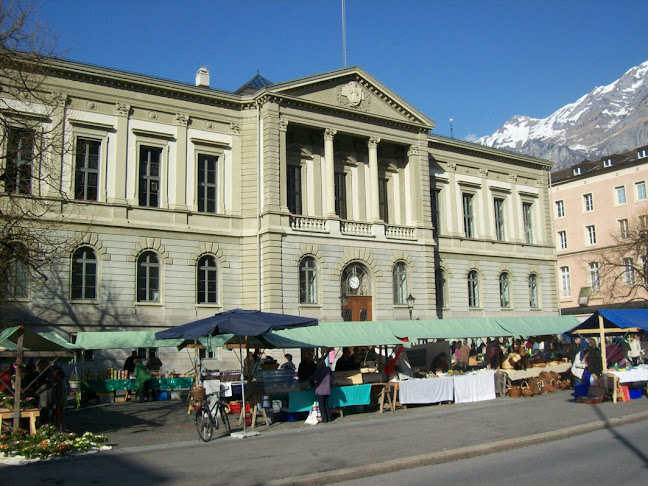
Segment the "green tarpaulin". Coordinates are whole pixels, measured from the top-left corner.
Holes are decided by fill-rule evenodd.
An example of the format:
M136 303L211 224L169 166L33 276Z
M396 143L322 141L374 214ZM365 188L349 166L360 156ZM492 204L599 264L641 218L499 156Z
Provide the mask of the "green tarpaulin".
M325 346L332 347L373 345L390 345L403 344L393 332L382 322L377 321L343 322L321 322L317 326L275 331L263 336L271 344L278 348L288 348L321 347Z
M39 334L34 332L27 328L24 328L23 348L27 351L56 352L66 352L77 348L78 347L68 342L62 337L56 333L47 333ZM21 326L17 326L5 329L0 332L0 349L11 351L16 351L16 345L18 337L21 332Z
M179 347L186 344L185 339L167 339L159 340L155 338L155 331L95 331L93 332L79 332L77 335L76 345L83 349L92 349L96 350L111 349L127 349L153 347ZM209 350L215 349L223 346L224 342L231 336L214 336L200 339L197 341Z

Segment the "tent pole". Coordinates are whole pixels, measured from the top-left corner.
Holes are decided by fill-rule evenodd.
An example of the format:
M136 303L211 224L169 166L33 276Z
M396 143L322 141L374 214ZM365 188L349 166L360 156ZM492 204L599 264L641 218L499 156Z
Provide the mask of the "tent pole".
M605 339L605 333L603 317L599 312L598 320L599 318L599 331L601 352L602 364L602 370L603 374L607 374L607 357Z
M22 372L21 368L23 355L24 327L21 326L19 335L17 339L16 354L16 367L15 384L14 403L13 426L14 431L18 430L20 426L20 416L21 388Z
M241 376L242 409L243 423L243 427L244 437L246 434L246 423L247 419L246 412L245 387L245 377L243 373L244 368L243 363L242 352L242 348L239 346L242 373ZM246 360L249 352L248 345L248 336L245 336L245 340ZM249 384L251 381L251 371L247 373L247 380Z

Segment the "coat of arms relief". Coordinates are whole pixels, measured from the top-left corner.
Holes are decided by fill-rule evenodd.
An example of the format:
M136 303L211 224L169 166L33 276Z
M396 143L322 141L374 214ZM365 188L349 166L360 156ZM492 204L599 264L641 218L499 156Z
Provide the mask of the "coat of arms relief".
M365 111L367 111L371 98L368 92L356 81L352 81L346 84L338 86L336 90L336 95L339 106L355 108Z

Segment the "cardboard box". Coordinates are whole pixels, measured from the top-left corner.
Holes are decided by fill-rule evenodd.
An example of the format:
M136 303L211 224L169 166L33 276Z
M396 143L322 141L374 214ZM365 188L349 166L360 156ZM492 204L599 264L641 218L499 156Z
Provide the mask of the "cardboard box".
M358 370L352 370L346 371L333 372L333 376L335 380L340 386L344 386L355 385L363 384L363 378L362 373Z

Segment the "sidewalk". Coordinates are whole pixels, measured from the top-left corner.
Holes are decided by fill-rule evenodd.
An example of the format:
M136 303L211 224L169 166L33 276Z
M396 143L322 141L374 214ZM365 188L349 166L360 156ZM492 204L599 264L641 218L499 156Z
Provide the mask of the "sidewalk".
M321 484L505 450L585 432L598 428L611 428L624 422L648 420L648 399L644 398L625 403L592 405L576 404L569 390L528 398L504 398L471 404L412 407L394 412L349 414L330 423L308 426L302 422L273 424L256 428L262 436L247 439L217 438L207 444L200 442L193 424L193 415L187 415L187 403L169 401L144 404L134 403L103 405L68 412L66 419L69 430L87 430L105 433L114 447L113 451L86 457L71 458L57 463L36 464L21 468L3 468L3 478L25 478L25 474L36 479L42 473L56 478L58 473L73 481L89 482L87 474L98 474L102 471L119 474L120 482L132 480L140 484L270 484L274 486L286 484ZM637 426L648 428L645 421Z

